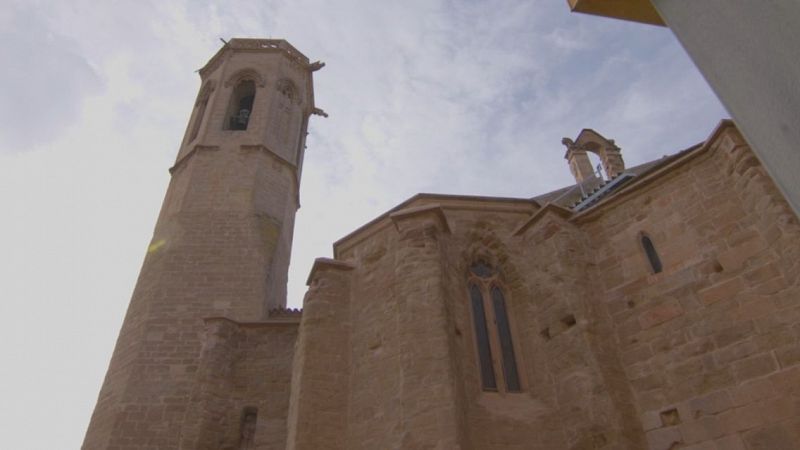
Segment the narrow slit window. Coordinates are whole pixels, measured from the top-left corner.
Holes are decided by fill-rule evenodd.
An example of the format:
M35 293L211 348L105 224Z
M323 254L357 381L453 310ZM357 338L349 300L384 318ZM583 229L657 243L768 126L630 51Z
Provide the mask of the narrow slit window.
M502 357L503 371L507 391L512 392L519 392L521 388L518 375L514 350L504 297L502 292L497 286L493 286L491 290L491 294Z
M233 130L246 130L252 113L255 95L255 83L251 80L243 80L237 84L233 91L229 107L228 118L226 122L226 129Z
M482 291L474 284L470 286L470 295L472 307L475 332L480 366L482 385L484 390L497 390L497 386L492 359L492 355L491 350L486 322L486 317Z
M641 243L647 257L653 273L658 273L662 272L662 264L657 252L650 238L646 235L642 235L641 239Z

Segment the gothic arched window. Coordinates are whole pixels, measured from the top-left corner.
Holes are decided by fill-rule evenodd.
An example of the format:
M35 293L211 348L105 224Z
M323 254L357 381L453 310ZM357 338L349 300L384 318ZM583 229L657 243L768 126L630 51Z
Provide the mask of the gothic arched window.
M497 278L497 273L486 263L479 261L470 268L469 291L474 332L480 369L482 388L487 391L521 392L522 388L519 376L512 336L512 332L507 310L505 296Z
M276 92L273 99L269 117L270 123L269 130L275 143L287 150L284 156L287 160L294 160L295 156L291 152L295 151L299 141L300 128L302 121L300 106L300 100L296 86L291 80L284 78L277 81L275 88Z
M253 80L246 79L239 82L233 90L228 110L227 119L224 123L225 129L232 130L246 130L252 113L255 95L255 84Z
M204 118L211 92L214 90L214 81L209 81L201 89L197 101L195 105L194 122L193 122L188 142L192 142L197 136Z
M651 239L646 235L642 234L640 239L642 247L645 252L653 273L658 273L662 272L662 264L658 254Z

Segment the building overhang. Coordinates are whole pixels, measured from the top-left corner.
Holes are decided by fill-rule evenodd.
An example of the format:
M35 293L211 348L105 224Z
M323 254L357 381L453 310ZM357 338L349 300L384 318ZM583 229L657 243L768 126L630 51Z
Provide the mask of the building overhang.
M577 12L654 25L665 26L664 22L650 0L566 0L573 12Z

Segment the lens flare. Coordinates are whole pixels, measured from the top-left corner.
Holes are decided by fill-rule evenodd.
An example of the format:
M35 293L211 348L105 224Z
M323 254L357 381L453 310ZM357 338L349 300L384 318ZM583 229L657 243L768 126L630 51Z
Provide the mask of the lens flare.
M148 253L153 253L157 251L162 247L165 245L166 241L162 239L152 243L148 248Z

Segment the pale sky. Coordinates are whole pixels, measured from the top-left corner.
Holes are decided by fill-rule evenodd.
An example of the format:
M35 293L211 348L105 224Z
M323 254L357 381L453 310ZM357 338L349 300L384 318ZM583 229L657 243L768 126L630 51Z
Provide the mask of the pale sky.
M290 276L288 305L299 308L305 288L304 283L314 257L331 255L331 243L417 192L529 197L572 183L560 141L590 127L618 142L628 167L675 152L705 139L720 119L728 116L668 29L569 13L564 0L364 0L224 1L216 5L200 1L32 1L0 0L0 212L0 313L5 323L0 332L0 447L11 449L71 449L80 447L169 179L169 174L199 86L196 72L220 47L219 37L284 37L311 59L328 63L315 77L316 104L331 115L311 118Z

